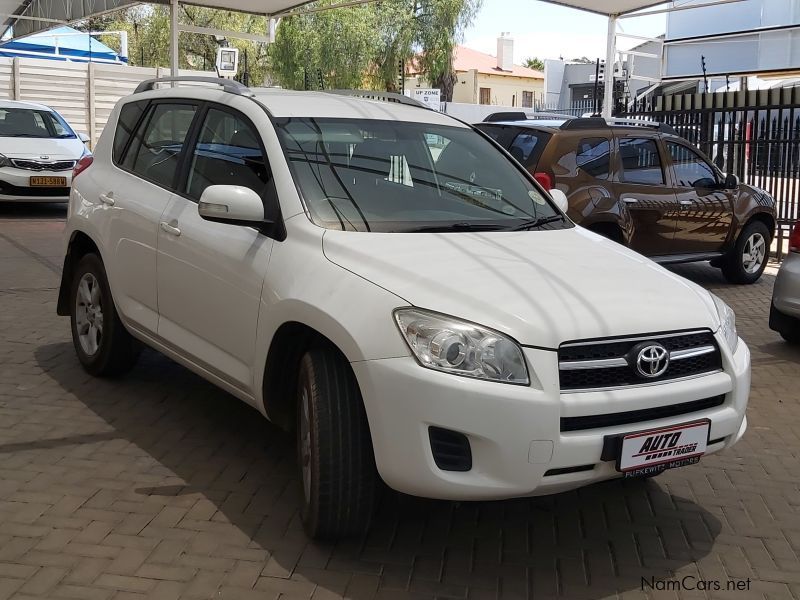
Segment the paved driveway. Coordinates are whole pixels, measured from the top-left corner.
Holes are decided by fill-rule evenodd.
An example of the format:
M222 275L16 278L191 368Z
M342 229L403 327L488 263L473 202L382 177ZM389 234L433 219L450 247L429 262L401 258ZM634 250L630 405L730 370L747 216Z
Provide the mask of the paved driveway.
M146 352L139 366L124 380L95 380L81 371L71 347L67 320L54 314L59 279L63 209L0 206L0 598L136 599L211 598L215 599L326 598L502 598L706 597L706 591L675 591L679 586L740 587L721 596L735 598L800 598L800 350L791 349L766 327L773 275L750 287L729 287L715 269L700 265L677 270L731 302L739 317L740 333L753 349L753 386L747 435L735 449L650 481L612 482L553 497L502 502L452 504L390 495L383 501L374 527L366 539L330 545L310 544L303 535L297 515L298 491L291 439L261 419L257 413L157 353Z

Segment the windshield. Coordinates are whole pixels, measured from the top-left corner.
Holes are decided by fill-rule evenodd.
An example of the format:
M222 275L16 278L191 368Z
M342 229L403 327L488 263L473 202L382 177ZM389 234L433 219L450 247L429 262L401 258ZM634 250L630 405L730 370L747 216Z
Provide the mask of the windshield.
M54 138L76 138L75 134L59 114L50 111L19 108L0 108L0 137Z
M468 128L381 120L289 118L277 120L276 125L288 159L312 220L319 225L331 229L389 232L500 230L571 227L571 223L561 215L509 159L478 133Z

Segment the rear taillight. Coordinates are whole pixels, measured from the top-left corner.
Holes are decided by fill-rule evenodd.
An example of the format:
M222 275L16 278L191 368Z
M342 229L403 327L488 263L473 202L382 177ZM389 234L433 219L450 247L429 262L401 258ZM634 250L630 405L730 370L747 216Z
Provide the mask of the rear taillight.
M543 172L536 172L534 175L534 179L547 191L553 190L553 177L549 173Z
M800 220L795 225L795 226L789 238L789 249L793 252L800 253Z
M81 157L73 168L72 177L73 180L80 174L88 168L93 162L93 157L90 153Z

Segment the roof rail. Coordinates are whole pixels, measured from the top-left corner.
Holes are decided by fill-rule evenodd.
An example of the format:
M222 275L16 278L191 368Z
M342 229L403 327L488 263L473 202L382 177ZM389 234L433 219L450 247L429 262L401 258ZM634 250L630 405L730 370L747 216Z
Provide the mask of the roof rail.
M498 112L489 114L485 117L483 122L489 123L507 121L520 121L527 120L527 115L521 111L508 111L506 112Z
M323 92L338 95L354 97L401 104L431 110L428 106L407 96L397 93L382 91L333 89L331 90L322 90Z
M606 128L610 125L605 119L597 117L588 117L584 118L577 118L565 121L560 127L560 129L565 130L592 129L601 128Z
M134 94L154 90L156 85L164 83L202 83L220 86L226 92L243 96L254 96L252 90L240 83L229 79L201 76L179 76L150 79L142 82L134 89Z
M658 130L663 133L673 134L677 135L677 131L669 124L660 122L641 119L612 118L608 120L608 125L624 125L650 127Z
M493 122L512 121L556 119L570 120L577 118L571 115L561 114L557 113L539 112L509 111L505 112L490 113L483 122L489 123Z

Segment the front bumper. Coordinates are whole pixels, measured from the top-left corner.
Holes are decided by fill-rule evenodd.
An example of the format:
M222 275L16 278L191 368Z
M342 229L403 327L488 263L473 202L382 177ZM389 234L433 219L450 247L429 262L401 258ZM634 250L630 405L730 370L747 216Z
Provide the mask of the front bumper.
M14 167L1 167L0 172L0 201L33 202L67 202L69 198L69 192L71 184L72 170L64 171L34 170L22 169ZM65 185L56 187L45 187L31 186L31 177L57 177L65 179Z
M686 380L614 390L563 394L559 392L557 352L525 348L525 356L535 380L531 386L518 386L454 376L421 367L410 357L357 362L352 365L361 388L370 425L377 467L386 484L398 491L424 497L454 500L484 500L550 494L621 476L613 461L601 460L605 436L616 435L707 418L712 420L707 455L731 446L741 438L746 428L745 412L750 388L750 352L742 340L734 356L717 335L723 354L724 371ZM719 406L678 416L637 422L625 425L567 432L561 430L561 418L642 410L714 397L724 395L724 402ZM428 428L437 427L459 432L469 438L472 454L472 469L466 472L444 471L435 466Z

